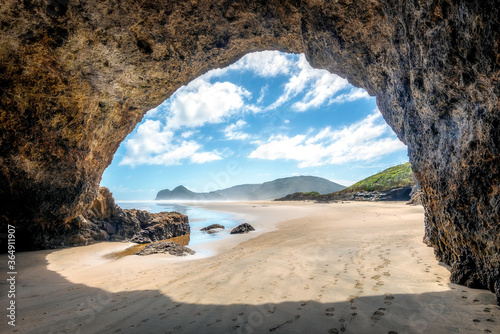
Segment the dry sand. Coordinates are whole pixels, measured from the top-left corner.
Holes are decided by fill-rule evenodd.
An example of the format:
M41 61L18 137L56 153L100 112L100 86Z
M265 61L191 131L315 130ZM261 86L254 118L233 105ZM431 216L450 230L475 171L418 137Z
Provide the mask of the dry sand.
M398 203L363 203L331 204L251 202L243 203L204 204L205 208L238 213L248 218L260 231L244 235L235 235L216 244L217 255L206 257L198 255L178 259L166 255L130 256L115 260L106 259L102 255L127 247L121 243L105 243L69 249L18 254L17 326L11 329L4 318L0 332L39 333L375 333L500 333L500 310L492 293L450 284L448 269L436 261L432 249L423 245L423 209ZM1 305L6 305L6 284L2 283Z

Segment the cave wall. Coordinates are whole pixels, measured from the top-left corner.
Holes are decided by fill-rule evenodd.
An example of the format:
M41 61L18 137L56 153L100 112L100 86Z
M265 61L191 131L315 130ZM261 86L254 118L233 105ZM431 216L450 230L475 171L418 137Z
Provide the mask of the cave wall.
M307 0L267 1L193 0L189 1L121 0L86 1L50 0L23 1L3 0L0 9L0 216L2 224L15 224L18 229L18 240L33 248L30 236L35 234L56 235L64 234L70 221L89 208L96 197L101 176L119 145L147 111L168 98L177 88L213 68L229 65L248 52L271 49L305 54L311 65L336 73L376 96L379 108L387 122L407 146L414 171L421 185L426 216L426 241L435 248L437 256L452 266L452 280L471 286L486 287L500 295L500 224L500 125L499 102L500 46L500 6L493 0L472 2L447 0L411 1L348 0L340 1Z

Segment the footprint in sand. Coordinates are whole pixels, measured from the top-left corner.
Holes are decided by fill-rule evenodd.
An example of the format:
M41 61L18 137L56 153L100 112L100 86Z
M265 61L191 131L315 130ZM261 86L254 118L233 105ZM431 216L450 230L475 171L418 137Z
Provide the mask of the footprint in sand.
M389 305L393 304L392 303L392 299L393 301L395 297L392 294L388 293L385 296L384 300L384 304Z
M335 309L333 308L328 308L324 311L327 312L324 314L328 317L333 317L334 315L334 313Z
M375 311L371 317L372 321L377 322L386 314L383 311L387 310L383 308L380 308L376 311Z
M355 302L354 301L360 296L356 295L350 295L348 298L348 300L351 304Z

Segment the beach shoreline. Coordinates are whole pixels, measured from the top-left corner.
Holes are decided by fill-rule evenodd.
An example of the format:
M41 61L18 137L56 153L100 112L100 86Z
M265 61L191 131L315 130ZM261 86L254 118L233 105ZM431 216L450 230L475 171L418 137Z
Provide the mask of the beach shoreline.
M500 308L495 304L495 295L485 290L475 290L449 283L449 270L436 260L432 249L423 244L424 214L421 206L408 206L398 202L358 202L319 204L304 202L259 202L193 203L210 210L235 213L255 226L258 231L221 240L212 250L213 256L196 255L178 258L160 254L142 257L129 256L115 260L105 259L104 254L126 248L128 243L103 243L80 247L24 253L19 253L19 316L17 330L22 333L204 333L336 333L488 333L500 332ZM0 328L13 331L2 324Z

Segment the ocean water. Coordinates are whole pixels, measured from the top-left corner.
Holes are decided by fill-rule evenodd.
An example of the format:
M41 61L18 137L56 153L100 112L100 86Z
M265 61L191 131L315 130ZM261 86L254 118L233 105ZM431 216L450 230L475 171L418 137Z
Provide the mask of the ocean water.
M141 202L117 201L116 203L123 209L134 209L147 211L152 213L167 212L175 211L188 216L191 229L191 233L189 239L186 243L190 246L194 246L210 242L214 242L221 239L229 237L231 229L244 222L242 219L237 219L235 215L228 213L213 211L194 206L169 202L150 201L146 202ZM200 229L212 224L219 224L225 226L225 230L210 234L200 231Z

